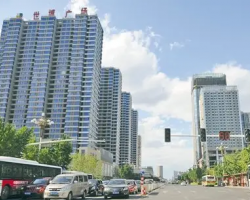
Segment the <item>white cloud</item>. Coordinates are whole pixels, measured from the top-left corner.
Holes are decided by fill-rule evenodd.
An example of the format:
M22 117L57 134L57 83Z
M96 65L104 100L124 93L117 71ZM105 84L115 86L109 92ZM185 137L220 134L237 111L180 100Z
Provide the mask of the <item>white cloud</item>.
M103 66L113 66L121 70L123 77L123 90L131 92L133 97L133 104L136 109L140 109L149 113L150 117L141 119L139 126L139 132L142 136L143 145L142 146L142 164L155 166L159 164L164 165L164 169L165 175L170 175L174 169L184 170L189 168L193 162L193 157L192 150L187 144L187 140L180 140L180 138L173 139L171 144L163 144L163 128L167 126L167 119L173 118L191 122L191 78L189 77L183 80L177 78L171 78L160 71L158 64L158 59L155 53L150 49L155 46L160 47L159 35L153 32L152 28L148 27L143 30L122 30L116 27L110 25L111 17L108 13L104 17L101 21L105 32L104 36L103 51ZM249 97L250 93L249 87L250 83L250 71L243 68L235 63L230 63L226 64L220 64L216 65L213 71L227 73L228 84L237 84L240 91L241 106L243 110L250 111ZM67 8L71 8L75 12L79 12L79 8L87 6L90 11L96 12L97 8L89 4L89 0L71 0ZM183 44L175 42L169 48L183 47ZM190 134L192 130L185 130L185 134ZM174 130L173 133L180 134L180 130Z
M91 14L96 14L98 10L95 5L90 4L90 1L88 0L70 0L68 4L65 9L66 10L71 10L74 14L78 14L80 13L82 8L87 7L88 9L88 13Z
M177 42L174 42L169 44L170 50L173 50L175 48L183 48L185 45L181 43Z

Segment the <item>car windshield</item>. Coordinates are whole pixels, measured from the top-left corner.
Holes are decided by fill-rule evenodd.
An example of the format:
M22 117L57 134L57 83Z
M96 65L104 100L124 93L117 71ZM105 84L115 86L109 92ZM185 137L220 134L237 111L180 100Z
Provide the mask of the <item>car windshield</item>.
M96 184L97 182L97 180L95 179L90 179L88 180L89 184Z
M46 185L48 182L48 180L44 179L37 179L33 181L32 184L37 185L41 185L39 184L43 185Z
M127 184L133 185L135 183L132 181L126 181L126 185Z
M106 185L125 185L125 183L126 185L125 180L110 180L108 184Z
M73 176L59 176L55 177L52 181L52 184L67 184L72 182L73 178Z

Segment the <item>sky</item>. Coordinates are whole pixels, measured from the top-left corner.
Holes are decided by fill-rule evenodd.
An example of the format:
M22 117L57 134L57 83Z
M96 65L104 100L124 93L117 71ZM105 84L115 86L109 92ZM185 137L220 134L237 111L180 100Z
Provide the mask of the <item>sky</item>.
M193 74L208 72L223 73L227 75L228 85L238 85L241 111L250 112L249 98L250 94L250 62L249 58L250 46L250 15L249 11L250 1L246 0L236 1L218 0L159 0L155 1L145 0L56 0L0 0L0 23L7 18L13 17L18 13L23 13L25 19L31 19L35 11L40 11L41 15L47 15L49 9L55 9L58 18L64 17L66 10L70 9L75 13L79 13L81 7L88 7L89 13L97 13L104 29L103 55L102 65L107 67L112 66L120 69L123 76L123 91L131 92L133 100L133 107L139 111L139 133L142 137L142 166L153 166L155 170L157 165L164 165L164 178L172 178L174 170L184 171L193 166L193 145L190 137L184 135L192 135L191 85L191 78ZM171 128L172 135L180 133L183 137L172 137L172 143L164 143L164 131L166 127Z

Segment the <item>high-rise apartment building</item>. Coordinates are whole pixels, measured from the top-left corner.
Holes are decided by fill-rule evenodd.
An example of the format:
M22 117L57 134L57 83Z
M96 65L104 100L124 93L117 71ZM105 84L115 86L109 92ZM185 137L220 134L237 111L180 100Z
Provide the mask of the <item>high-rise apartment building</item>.
M132 165L137 166L138 164L138 159L137 161L138 155L137 157L138 151L138 140L137 142L138 138L138 111L137 111L133 109L132 108L131 115L132 115L131 118L131 164L134 164Z
M162 178L163 178L163 166L157 166L157 177Z
M101 73L100 97L99 106L99 112L98 135L98 139L101 140L105 139L105 143L99 143L98 146L101 147L110 152L114 154L113 161L114 163L119 164L120 142L120 129L121 107L121 99L122 81L122 77L121 73L119 69L111 68L102 68Z
M141 146L142 140L141 142L142 138L141 140L141 135L138 135L137 142L137 167L139 167L140 169L141 165L141 154L142 154L141 150Z
M13 123L19 128L23 126L33 127L35 125L30 122L34 118L40 118L42 112L55 123L52 126L45 129L45 137L58 138L64 133L72 137L83 139L96 139L97 133L99 92L102 52L103 30L97 15L88 15L86 8L83 8L80 14L68 16L62 19L57 19L55 15L55 10L50 10L48 15L40 18L38 12L34 12L34 19L26 21L22 18L22 14L8 20L4 20L1 34L0 47L0 116L9 122ZM74 151L80 147L96 147L96 142L73 142ZM35 135L39 134L38 128L35 128Z
M120 121L121 119L120 132L120 157L119 164L121 165L131 163L131 128L132 108L132 98L130 93L126 92L122 92L121 105L121 116Z
M250 129L250 112L241 112L241 120L242 128L243 134L245 129Z
M219 140L219 131L230 131L230 135L242 135L240 120L239 98L237 86L212 86L210 87L203 87L200 92L200 127L206 129L206 134L207 136L206 143L203 143L203 158L209 168L215 164L216 164L217 158L216 149L220 147L223 141L223 145L227 147L226 150L228 153L232 152L236 150L241 150L244 146L243 137L235 137L231 136L230 140L224 141ZM210 136L216 136L214 137L208 137Z
M192 81L191 89L192 99L192 109L193 117L192 121L193 127L193 133L194 137L199 135L200 127L200 111L199 104L200 92L201 88L209 86L223 85L227 85L226 79L226 75L222 74L206 73L208 74L197 74L193 76ZM199 137L195 137L193 138L194 152L194 165L197 165L197 162L202 158L201 145L200 139Z

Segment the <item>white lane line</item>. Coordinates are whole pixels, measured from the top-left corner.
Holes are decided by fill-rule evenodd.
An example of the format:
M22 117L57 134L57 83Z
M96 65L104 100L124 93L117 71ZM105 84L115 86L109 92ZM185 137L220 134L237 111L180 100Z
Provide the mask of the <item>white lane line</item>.
M181 193L181 191L178 191L178 193Z
M164 195L165 194L169 191L163 191Z

